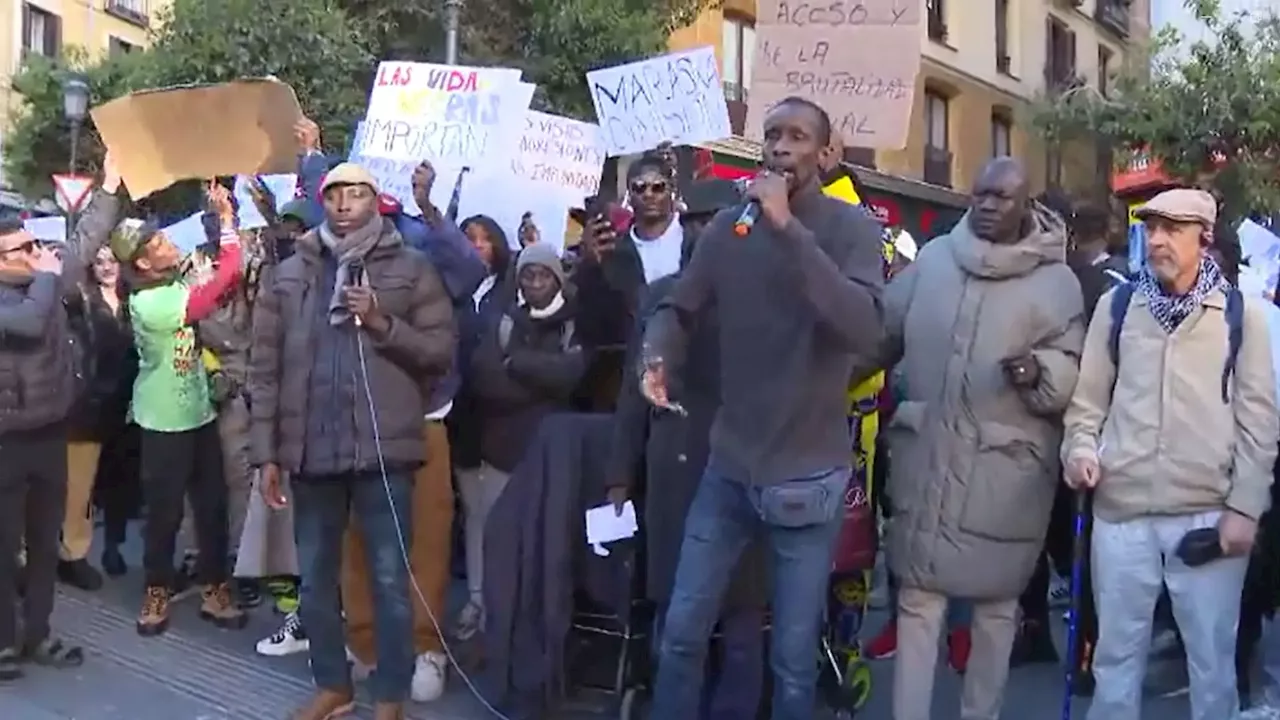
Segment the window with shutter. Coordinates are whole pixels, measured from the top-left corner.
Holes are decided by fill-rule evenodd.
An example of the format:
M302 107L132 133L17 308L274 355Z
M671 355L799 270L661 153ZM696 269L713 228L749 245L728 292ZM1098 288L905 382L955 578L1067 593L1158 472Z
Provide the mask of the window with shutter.
M59 54L61 46L61 17L29 3L24 3L22 17L22 49L24 53L34 53L49 57L55 57Z

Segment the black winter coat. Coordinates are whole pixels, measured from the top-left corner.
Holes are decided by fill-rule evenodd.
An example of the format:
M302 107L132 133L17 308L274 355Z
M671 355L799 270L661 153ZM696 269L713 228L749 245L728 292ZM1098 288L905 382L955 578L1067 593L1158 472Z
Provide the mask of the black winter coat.
M511 472L519 462L543 418L551 413L570 408L572 394L585 372L585 361L575 328L576 302L570 297L560 309L549 318L531 318L527 307L511 303L504 312L494 314L482 329L478 343L471 357L469 392L474 396L480 429L480 453L483 461L504 472Z
M101 289L95 286L86 288L67 302L69 327L76 345L78 371L85 376L69 416L72 437L79 440L105 442L124 431L134 382L138 369L138 362L127 314L126 298L122 290L118 312L113 312L103 296Z
M648 599L663 605L670 599L684 535L685 520L708 461L710 429L720 403L720 364L714 311L699 317L697 330L691 337L684 363L670 372L669 396L686 410L687 416L652 408L641 395L635 377L645 320L676 283L678 274L656 280L649 288L628 349L624 380L616 409L609 485L627 484L632 487L631 495L640 501L647 556L646 592ZM763 608L768 600L767 566L761 544L756 540L744 552L724 600L724 607L739 609Z

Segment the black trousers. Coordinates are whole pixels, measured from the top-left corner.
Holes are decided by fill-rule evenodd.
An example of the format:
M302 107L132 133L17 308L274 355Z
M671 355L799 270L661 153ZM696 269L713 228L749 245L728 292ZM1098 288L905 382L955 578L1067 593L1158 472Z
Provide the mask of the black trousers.
M1074 530L1074 493L1064 485L1059 485L1043 549L1032 577L1020 600L1024 619L1047 628L1049 616L1048 596L1051 564L1058 574L1069 579L1072 573ZM1082 579L1080 595L1080 616L1077 621L1078 641L1075 661L1079 667L1088 667L1098 630L1096 609L1092 592L1089 551L1092 525L1092 499L1086 507L1084 528L1085 552L1081 560Z
M25 631L24 643L33 644L45 640L50 634L49 619L53 609L61 527L65 512L67 485L67 428L59 426L0 436L0 648L16 647L18 641L15 623L16 594L19 569L18 558L24 537L26 546L25 597L23 604Z
M128 425L104 441L98 465L94 488L95 502L101 510L104 527L105 542L109 545L118 545L125 542L128 522L138 517L142 502L140 480L140 441L141 430L135 425Z
M144 537L144 571L148 587L170 587L173 583L175 544L184 513L184 496L190 496L199 554L196 571L201 584L216 584L227 580L228 536L228 492L223 471L223 455L216 421L196 429L182 432L160 432L143 429L141 440L141 477L146 506Z

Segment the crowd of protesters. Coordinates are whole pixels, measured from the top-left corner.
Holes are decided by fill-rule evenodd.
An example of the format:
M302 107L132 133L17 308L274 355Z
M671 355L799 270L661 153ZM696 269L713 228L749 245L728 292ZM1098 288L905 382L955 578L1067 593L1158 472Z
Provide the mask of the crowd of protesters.
M432 204L436 170L426 162L412 172L414 213L383 192L368 169L326 155L315 123L299 122L298 196L283 205L253 185L267 228L242 232L231 191L214 180L205 187L207 243L186 257L153 221L125 218L122 180L110 155L94 196L63 244L40 244L17 222L0 225L0 680L19 679L24 661L74 668L85 654L49 628L57 580L93 592L104 582L92 558L95 506L103 519L99 568L114 578L129 572L121 547L132 517L141 517L143 595L136 630L147 637L167 632L177 597L199 592L198 616L224 629L244 629L248 611L269 598L284 622L256 647L265 656L309 652L317 693L296 720L331 719L354 709L353 683L366 678L378 720L403 718L405 702L439 699L450 671L448 644L486 633L485 524L546 417L567 411L613 412L607 499L620 509L630 497L645 508L646 594L657 609L655 713L694 718L701 696L708 634L719 625L720 663L706 717L747 718L764 701L778 720L813 716L816 645L855 439L877 461L893 600L891 618L865 654L897 658L892 700L896 720L929 719L940 636L947 636L949 665L964 674L963 719L997 720L1011 665L1059 660L1049 629L1050 578L1082 566L1072 693L1093 696L1090 720L1137 719L1153 623L1173 624L1186 655L1193 720L1280 715L1280 645L1261 621L1276 605L1269 515L1280 426L1274 304L1237 289L1235 259L1214 196L1189 187L1162 193L1137 210L1148 238L1141 264L1112 255L1110 212L1057 197L1031 198L1025 170L1012 158L995 158L975 181L969 213L950 231L921 245L882 230L858 204L825 112L804 100L783 101L765 119L764 174L745 191L761 215L744 239L733 224L743 193L731 183L701 180L682 187L665 147L628 165L626 203L592 204L579 245L562 258L525 218L514 244L494 219ZM1089 557L1072 557L1073 512L1078 494L1088 498ZM466 603L446 616L455 547L466 573ZM866 399L878 419L867 437L850 438L848 419ZM1251 693L1248 666L1257 648L1273 680ZM767 666L775 673L773 699L762 698ZM771 664L762 632L772 614Z

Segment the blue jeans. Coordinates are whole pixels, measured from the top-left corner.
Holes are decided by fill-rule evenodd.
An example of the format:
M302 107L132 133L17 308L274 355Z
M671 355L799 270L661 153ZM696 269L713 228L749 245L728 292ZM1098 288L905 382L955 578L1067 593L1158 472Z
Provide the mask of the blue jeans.
M719 665L714 676L702 692L699 720L738 720L755 717L759 709L763 683L764 657L764 635L765 611L758 609L741 608L727 611L719 617ZM660 617L655 629L654 654L661 653L662 621ZM665 615L665 605L658 610Z
M376 670L368 682L374 702L399 703L408 699L414 669L413 624L409 574L400 541L411 547L412 537L411 519L413 478L409 473L389 473L388 483L395 510L393 514L380 472L298 478L293 484L295 535L301 576L300 617L310 639L310 661L316 687L345 693L351 689L351 677L346 657L340 586L343 535L353 512L359 521L372 587L375 641L377 651Z
M835 538L839 530L845 491L850 474L846 467L809 480L822 486L832 499L832 506L823 521L803 527L784 527L763 522L762 489L729 478L709 466L702 478L689 511L674 586L664 624L651 716L657 718L697 718L709 637L720 613L720 605L731 575L745 546L758 532L765 532L772 551L774 579L771 656L770 662L775 678L771 717L775 720L811 720L815 711L815 687L818 675L817 649Z

